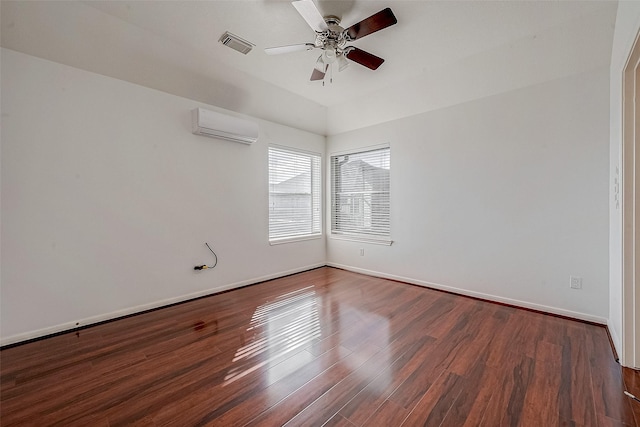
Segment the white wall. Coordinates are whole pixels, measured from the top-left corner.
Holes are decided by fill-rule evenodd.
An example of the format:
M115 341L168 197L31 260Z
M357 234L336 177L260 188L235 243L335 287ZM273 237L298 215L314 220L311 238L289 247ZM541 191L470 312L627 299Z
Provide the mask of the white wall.
M621 206L616 207L615 200L615 190L616 168L622 173L621 165L622 131L622 74L633 43L640 29L640 1L619 1L612 50L610 73L610 232L610 275L609 279L610 287L610 307L609 328L618 354L623 358L622 347L623 320L622 279L622 213Z
M271 142L324 153L325 137L260 120L260 139L251 146L191 135L189 110L205 104L5 49L1 50L2 99L1 192L2 213L0 334L2 345L107 318L320 265L325 263L325 243L323 239L273 246L268 245L267 146ZM216 269L194 273L194 265L214 262L203 242L209 242L220 257Z
M388 142L391 146L391 205L393 245L389 247L329 239L327 245L329 264L366 272L604 323L608 316L608 143L609 69L604 66L594 70L517 90L329 137L327 153ZM583 290L569 289L569 275L583 277ZM365 256L359 256L359 248L365 248Z

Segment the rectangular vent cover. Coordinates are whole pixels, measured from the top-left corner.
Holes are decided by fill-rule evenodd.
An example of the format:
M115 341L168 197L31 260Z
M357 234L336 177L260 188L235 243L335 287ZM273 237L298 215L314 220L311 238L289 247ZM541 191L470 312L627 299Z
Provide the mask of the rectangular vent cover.
M246 54L250 52L255 45L227 31L223 34L219 40L221 43L241 53Z

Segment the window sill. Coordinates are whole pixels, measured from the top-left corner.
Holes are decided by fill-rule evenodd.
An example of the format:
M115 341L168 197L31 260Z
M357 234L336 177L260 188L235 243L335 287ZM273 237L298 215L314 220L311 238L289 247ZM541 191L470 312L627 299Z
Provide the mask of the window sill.
M273 239L269 241L270 246L291 243L310 240L314 240L319 239L323 237L321 233L319 234L308 235L300 236L288 237Z
M330 234L330 238L338 240L342 240L353 241L357 242L375 244L380 245L391 246L393 242L392 240L377 239L355 236L335 234Z

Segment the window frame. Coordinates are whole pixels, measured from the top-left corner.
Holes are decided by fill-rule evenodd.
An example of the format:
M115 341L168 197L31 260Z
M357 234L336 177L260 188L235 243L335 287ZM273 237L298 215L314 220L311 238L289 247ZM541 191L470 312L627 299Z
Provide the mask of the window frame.
M270 245L275 245L317 239L323 238L323 214L324 210L323 203L323 155L320 153L293 147L274 144L269 144L267 151L268 189L268 239ZM311 203L310 220L312 230L308 233L277 236L272 236L272 215L273 211L272 200L272 187L271 176L272 170L271 161L272 149L277 151L310 158L310 183L311 187L310 192ZM314 187L317 183L317 193L314 195ZM314 168L314 161L318 162ZM317 219L314 218L314 214L317 214ZM315 226L317 222L317 230Z
M390 245L394 242L391 238L391 177L390 173L391 169L391 148L390 144L381 144L379 145L371 146L331 153L328 158L330 163L330 201L331 205L330 220L330 228L329 237L335 239L355 241L383 245ZM339 229L336 223L338 216L338 199L336 191L337 179L335 172L337 158L347 155L356 155L379 150L387 150L389 162L389 172L386 184L387 188L388 212L386 218L388 222L387 233L383 235L370 234L361 232L358 230L351 230Z

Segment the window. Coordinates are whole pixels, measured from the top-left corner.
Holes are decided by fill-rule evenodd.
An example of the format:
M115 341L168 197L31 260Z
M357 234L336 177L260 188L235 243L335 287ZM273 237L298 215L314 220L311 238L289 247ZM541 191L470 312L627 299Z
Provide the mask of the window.
M321 232L321 158L319 154L310 153L279 147L270 146L269 152L269 243L279 243L294 240L320 236Z
M331 232L334 237L352 238L386 244L391 244L390 237L390 147L369 150L331 156L332 207Z

